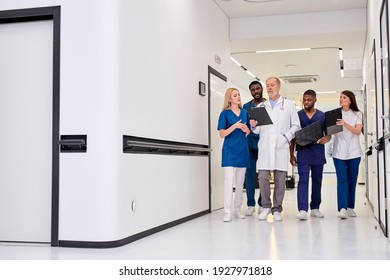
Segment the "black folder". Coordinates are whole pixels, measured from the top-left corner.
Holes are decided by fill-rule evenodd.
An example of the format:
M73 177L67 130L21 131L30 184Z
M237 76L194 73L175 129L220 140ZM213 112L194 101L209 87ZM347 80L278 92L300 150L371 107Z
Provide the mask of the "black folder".
M253 108L248 108L247 110L251 119L255 119L257 122L257 126L268 125L273 124L273 123L270 117L265 108L266 107L251 107Z
M336 124L337 119L342 119L342 115L341 108L338 108L328 111L325 112L326 125L326 129L327 135L333 134L336 133L343 131L343 127L339 125Z
M323 133L320 121L317 121L297 131L295 134L296 150L300 150L304 148L309 147L317 143L318 140L323 137Z

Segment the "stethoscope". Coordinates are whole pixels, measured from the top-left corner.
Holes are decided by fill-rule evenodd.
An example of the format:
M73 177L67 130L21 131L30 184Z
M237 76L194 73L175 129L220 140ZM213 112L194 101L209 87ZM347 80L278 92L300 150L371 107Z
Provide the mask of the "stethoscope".
M282 99L282 104L280 110L282 110L283 112L284 108L284 102L285 98L283 96ZM259 107L265 107L264 102L266 101L263 101L260 105Z

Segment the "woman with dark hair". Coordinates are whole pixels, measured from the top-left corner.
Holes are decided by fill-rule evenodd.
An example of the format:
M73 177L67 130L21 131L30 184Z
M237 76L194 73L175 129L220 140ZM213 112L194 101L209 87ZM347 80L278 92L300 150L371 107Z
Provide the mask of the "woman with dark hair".
M345 219L349 217L356 217L356 213L354 212L355 202L355 196L358 173L362 154L362 150L360 145L359 136L362 132L363 124L363 114L358 108L354 93L348 90L343 90L340 95L339 102L342 109L342 119L338 119L336 124L343 126L343 131L334 134L333 153L332 155L336 171L337 181L337 193L338 211L339 211L338 218Z

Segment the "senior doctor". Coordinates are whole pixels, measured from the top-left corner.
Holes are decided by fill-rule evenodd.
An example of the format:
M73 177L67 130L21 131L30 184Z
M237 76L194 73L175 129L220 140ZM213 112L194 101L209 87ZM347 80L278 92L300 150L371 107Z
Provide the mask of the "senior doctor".
M289 148L290 142L295 136L295 132L301 128L298 114L294 103L280 95L281 82L277 77L269 77L266 81L266 87L269 99L259 104L258 107L264 107L272 120L273 124L269 125L257 126L257 120L250 120L251 128L254 133L259 134L257 167L262 206L263 208L258 217L259 220L267 220L268 215L272 213L274 221L282 221L282 214L283 209L282 205L285 192L285 181L287 173L289 160ZM270 183L271 171L274 171L274 183L273 200L271 203L271 194Z

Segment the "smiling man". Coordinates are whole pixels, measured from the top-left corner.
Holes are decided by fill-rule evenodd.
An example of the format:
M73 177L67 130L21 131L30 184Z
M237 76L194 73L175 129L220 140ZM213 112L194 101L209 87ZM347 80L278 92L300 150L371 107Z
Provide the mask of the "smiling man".
M245 184L247 199L247 205L248 207L246 213L247 216L252 216L255 211L256 202L255 199L255 190L257 182L257 176L256 164L258 157L258 147L259 135L257 134L251 133L247 136L247 140L249 152L249 164L246 171L245 180ZM257 107L261 103L265 101L265 98L263 98L263 87L259 81L254 81L250 83L249 88L251 94L253 98L252 100L244 104L243 107L246 110L250 108ZM260 194L258 200L259 210L259 214L261 210L261 195Z

